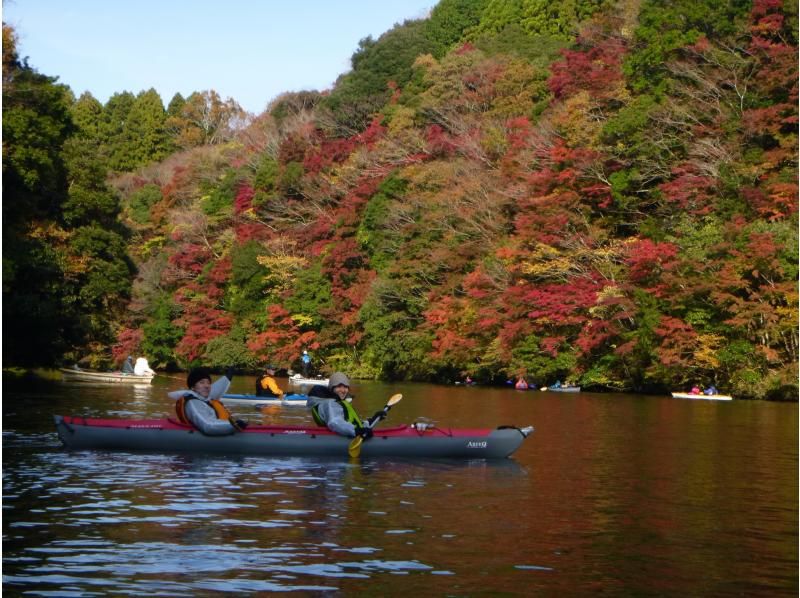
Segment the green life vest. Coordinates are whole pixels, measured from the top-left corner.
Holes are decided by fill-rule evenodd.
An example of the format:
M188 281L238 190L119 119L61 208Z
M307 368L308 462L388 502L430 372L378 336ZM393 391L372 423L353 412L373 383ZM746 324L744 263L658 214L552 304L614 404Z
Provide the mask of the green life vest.
M334 399L343 407L345 414L345 419L347 422L360 427L363 425L358 415L350 402L339 399ZM326 422L321 418L318 412L319 403L311 408L312 417L317 425L323 427L327 426Z

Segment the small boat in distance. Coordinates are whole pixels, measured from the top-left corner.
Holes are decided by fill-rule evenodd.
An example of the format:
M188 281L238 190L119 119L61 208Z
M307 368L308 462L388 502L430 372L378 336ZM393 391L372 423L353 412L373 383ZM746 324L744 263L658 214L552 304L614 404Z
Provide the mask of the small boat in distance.
M575 393L580 392L581 388L580 386L565 386L560 386L541 387L539 391L564 392L570 392Z
M306 378L298 373L288 377L289 384L297 386L301 386L305 385L312 386L317 385L328 386L329 378Z
M122 371L100 372L80 369L76 366L72 368L59 368L63 379L68 380L87 382L112 383L135 384L150 384L155 374L147 374L139 375L121 372Z
M688 399L717 400L728 401L733 399L733 397L729 395L715 394L701 394L695 393L675 392L671 392L672 398Z
M229 404L239 406L250 405L258 407L267 406L298 407L305 407L308 397L303 394L285 394L283 398L262 396L241 394L225 394L219 399L225 404Z

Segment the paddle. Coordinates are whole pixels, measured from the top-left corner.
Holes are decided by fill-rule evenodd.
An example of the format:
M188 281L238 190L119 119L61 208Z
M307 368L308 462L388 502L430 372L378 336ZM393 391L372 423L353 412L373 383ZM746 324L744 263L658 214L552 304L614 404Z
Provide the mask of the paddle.
M398 403L402 398L402 394L394 394L388 401L382 410L378 412L366 422L365 427L372 428L381 420L385 418L392 406ZM359 457L361 450L361 446L364 440L362 436L356 436L350 444L348 450L350 457L355 458Z

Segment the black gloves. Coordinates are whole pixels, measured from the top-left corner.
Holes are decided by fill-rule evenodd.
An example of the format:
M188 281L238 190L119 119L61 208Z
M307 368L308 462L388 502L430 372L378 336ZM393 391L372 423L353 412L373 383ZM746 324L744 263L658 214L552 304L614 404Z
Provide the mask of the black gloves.
M364 427L356 426L355 431L356 436L361 436L364 440L368 440L373 436L373 432L372 428L368 427Z
M240 419L233 420L232 416L229 420L232 426L238 431L242 431L248 427L248 422Z
M224 375L229 381L233 379L235 372L235 370L233 366L229 366L226 370Z

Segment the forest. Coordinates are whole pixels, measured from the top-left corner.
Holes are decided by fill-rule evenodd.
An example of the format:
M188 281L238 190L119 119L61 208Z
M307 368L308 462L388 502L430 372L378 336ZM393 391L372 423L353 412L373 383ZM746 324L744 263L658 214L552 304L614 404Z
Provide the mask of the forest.
M36 368L80 362L90 367L115 367L128 355L145 355L156 369L173 370L203 365L254 372L268 362L294 369L306 349L324 371L343 370L357 378L450 382L468 377L492 385L522 374L537 386L568 378L590 391L662 392L701 382L742 398L798 400L798 18L796 1L773 0L440 0L427 18L399 23L378 38L364 37L332 89L285 92L256 116L210 88L164 102L155 90L117 92L105 104L58 83L58 73L41 74L16 52L17 31L3 24L3 367Z

